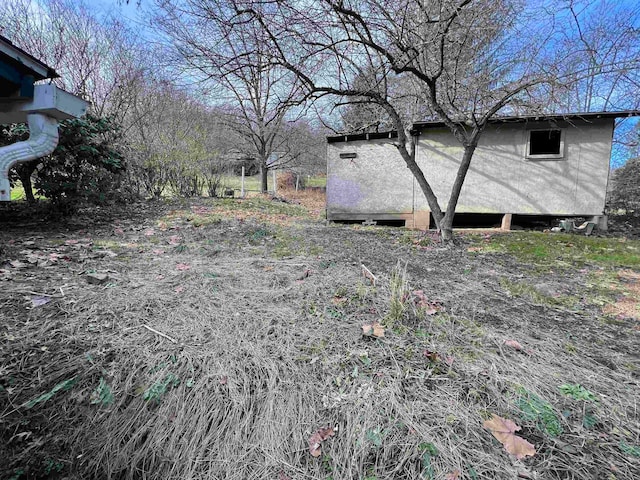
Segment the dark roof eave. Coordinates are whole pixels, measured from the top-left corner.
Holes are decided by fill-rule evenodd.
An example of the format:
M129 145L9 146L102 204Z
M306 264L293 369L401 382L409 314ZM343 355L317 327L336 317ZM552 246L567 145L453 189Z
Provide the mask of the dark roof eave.
M368 133L358 134L351 134L343 135L327 136L327 143L334 143L355 141L362 140L387 139L397 138L397 131L387 131L383 132Z
M590 120L606 118L617 118L640 117L640 110L624 110L626 111L604 112L592 112L561 114L539 115L515 116L496 117L489 120L489 124L523 123L534 122L555 121ZM332 143L389 138L397 138L397 130L377 133L336 135L327 137L327 142ZM413 129L418 131L429 128L442 128L447 126L443 121L426 121L413 123Z
M640 116L640 110L624 110L626 111L604 112L588 112L559 114L537 115L508 116L500 117L495 117L489 120L489 124L512 123L523 123L543 121L555 121L590 120L606 118L617 118L636 117ZM425 128L437 128L447 126L443 121L427 121L423 122L417 122L412 125L415 129Z
M8 53L0 51L12 61L31 73L33 73L36 80L41 80L57 78L61 76L51 67L50 67L43 62L27 52L13 44L9 39L1 35L0 36L0 43L5 45L5 47L13 53L17 54L24 57L31 62L37 67L39 67L40 71L38 71L20 61L21 60Z

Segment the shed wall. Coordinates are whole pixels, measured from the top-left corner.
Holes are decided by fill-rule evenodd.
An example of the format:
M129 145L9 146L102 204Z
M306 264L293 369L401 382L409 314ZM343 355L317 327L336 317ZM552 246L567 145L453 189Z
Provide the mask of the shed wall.
M613 119L597 119L587 122L583 121L555 123L537 122L492 125L484 132L471 164L457 207L455 212L569 215L600 215L604 208L614 123ZM395 139L381 140L365 140L331 143L328 147L327 213L329 220L405 218L407 214L423 213L429 210L423 195L393 144ZM416 159L444 209L462 156L462 148L448 129L425 129L419 138ZM560 159L531 160L526 158L526 147L530 129L561 128L564 132L564 156ZM340 158L340 153L356 153L356 158Z

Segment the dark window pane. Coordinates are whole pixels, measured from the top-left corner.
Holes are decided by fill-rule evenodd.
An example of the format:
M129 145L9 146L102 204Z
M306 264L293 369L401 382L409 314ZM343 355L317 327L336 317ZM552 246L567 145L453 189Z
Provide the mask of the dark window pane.
M543 130L539 131L530 131L529 155L560 155L561 131L559 130Z

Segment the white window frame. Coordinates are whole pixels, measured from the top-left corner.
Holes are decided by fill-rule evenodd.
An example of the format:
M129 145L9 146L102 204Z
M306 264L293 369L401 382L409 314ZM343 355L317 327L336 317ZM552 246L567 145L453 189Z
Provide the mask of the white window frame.
M525 147L525 158L529 160L560 160L565 158L565 129L559 128L540 128L536 129L526 130L527 139ZM560 137L559 154L530 154L531 132L540 131L550 131L553 130L560 130Z

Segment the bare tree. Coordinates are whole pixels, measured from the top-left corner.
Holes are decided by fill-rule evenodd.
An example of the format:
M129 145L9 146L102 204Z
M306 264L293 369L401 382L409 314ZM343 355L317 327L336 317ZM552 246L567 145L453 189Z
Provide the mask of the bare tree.
M284 148L284 131L286 123L291 120L294 107L299 105L299 83L289 70L271 61L271 57L263 49L266 39L258 24L250 22L239 24L225 21L232 10L224 2L193 0L178 2L167 0L156 0L162 12L155 20L170 40L174 63L184 78L200 80L225 107L228 114L229 126L235 130L239 149L246 154L256 158L261 171L261 190L266 192L270 158Z

